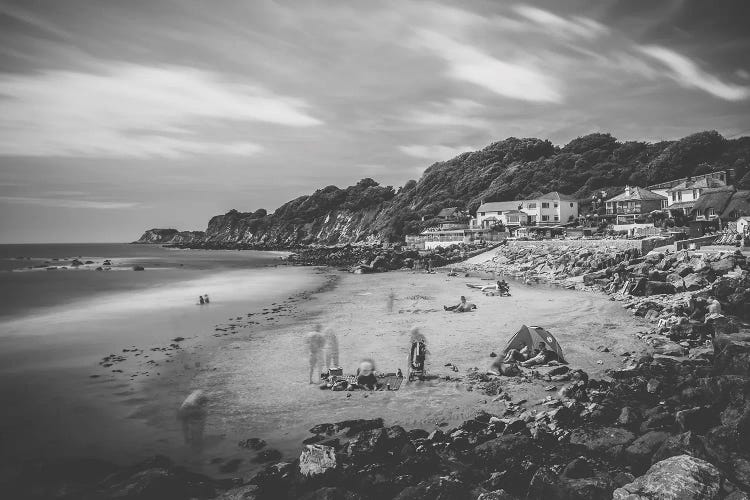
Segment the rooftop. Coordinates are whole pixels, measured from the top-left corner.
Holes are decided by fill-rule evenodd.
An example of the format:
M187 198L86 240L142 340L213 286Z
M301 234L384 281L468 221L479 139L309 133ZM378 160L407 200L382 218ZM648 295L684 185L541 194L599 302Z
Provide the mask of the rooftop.
M630 201L640 200L642 201L651 200L663 200L667 199L666 197L640 187L626 187L625 192L605 201L607 202Z

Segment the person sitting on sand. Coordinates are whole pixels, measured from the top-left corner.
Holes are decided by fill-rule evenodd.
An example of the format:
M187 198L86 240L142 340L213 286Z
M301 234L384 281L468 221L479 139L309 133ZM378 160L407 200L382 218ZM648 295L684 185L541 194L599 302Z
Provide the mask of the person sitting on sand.
M444 306L444 310L448 311L459 312L467 312L477 308L475 304L466 302L466 296L461 296L459 304L452 306Z
M530 347L527 345L520 350L516 349L509 349L503 361L504 363L523 362L530 358L531 351Z
M533 357L525 361L520 363L521 366L527 367L531 366L547 364L551 361L555 361L559 360L558 354L553 351L548 349L545 342L539 342L539 348L538 353Z
M361 362L356 374L356 383L358 387L367 390L375 390L377 386L377 378L375 374L375 369L374 362L368 359Z

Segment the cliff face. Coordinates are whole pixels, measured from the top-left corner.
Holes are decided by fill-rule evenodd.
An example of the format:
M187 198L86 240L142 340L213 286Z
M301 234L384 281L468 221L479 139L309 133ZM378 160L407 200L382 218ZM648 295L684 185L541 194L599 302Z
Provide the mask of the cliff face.
M589 207L592 194L606 198L619 193L626 184L643 186L712 171L733 169L737 186L750 188L750 137L728 140L713 131L694 134L677 141L665 141L654 144L634 141L620 142L608 134L595 133L575 139L563 147L558 147L546 140L509 138L492 144L479 151L464 153L448 161L435 163L426 170L419 181L411 180L397 190L366 178L344 189L328 186L284 204L271 215L263 209L245 213L235 210L211 218L204 237L195 232L163 234L150 230L138 241L210 248L287 248L314 243L327 245L360 242L402 242L405 234L415 234L439 221L434 218L442 208L455 207L473 213L481 202L522 199L554 190L580 198L583 211Z
M201 241L205 236L205 232L201 231L179 231L175 229L164 229L155 228L147 230L135 243L144 244L167 244L186 245Z

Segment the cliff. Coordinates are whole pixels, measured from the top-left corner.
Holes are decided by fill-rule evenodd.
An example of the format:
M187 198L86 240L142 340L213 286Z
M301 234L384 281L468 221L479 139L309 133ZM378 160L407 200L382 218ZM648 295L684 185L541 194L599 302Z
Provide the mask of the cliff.
M145 231L141 237L133 243L142 244L163 244L188 245L203 240L205 236L205 232L201 231L179 231L175 229L162 229L154 228Z
M155 242L206 248L292 248L313 243L327 245L360 242L381 243L403 241L404 234L415 234L437 222L435 216L443 208L454 206L472 213L484 201L522 199L552 191L573 195L581 200L582 212L588 209L592 195L611 197L627 184L645 186L673 179L715 171L733 169L738 187L750 186L750 136L729 140L714 131L694 134L679 140L650 143L633 141L621 142L608 134L596 133L575 139L565 146L559 147L546 140L531 138L509 138L492 144L479 151L464 153L448 161L436 163L426 169L419 181L411 180L397 190L390 186L382 186L368 178L344 189L328 186L284 204L270 215L263 208L253 212L232 211L211 218L204 237L187 238L186 242L175 241Z

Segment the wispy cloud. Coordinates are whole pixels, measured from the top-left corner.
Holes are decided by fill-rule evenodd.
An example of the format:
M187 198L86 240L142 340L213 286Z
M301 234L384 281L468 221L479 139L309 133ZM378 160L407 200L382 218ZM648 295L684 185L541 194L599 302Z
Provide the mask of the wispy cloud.
M490 121L480 116L480 113L484 110L484 106L474 100L466 99L451 99L445 102L432 102L425 105L406 114L403 119L408 122L420 125L435 127L466 127L482 129L486 129L491 127Z
M402 152L412 157L424 159L432 161L444 161L455 157L463 153L476 150L476 148L471 146L459 146L455 147L443 145L418 145L403 145L398 147Z
M202 125L209 120L226 124L245 122L263 122L292 127L307 127L322 123L306 112L307 104L302 100L275 94L259 86L229 82L212 73L182 66L159 67L128 64L109 64L99 72L49 71L33 74L0 74L0 96L3 100L3 112L0 116L0 154L26 156L143 157L178 157L196 154L253 155L262 149L260 145L252 142L215 141L203 133Z
M579 37L591 39L596 38L609 32L608 28L600 23L589 18L580 16L564 17L542 9L525 5L517 5L512 9L518 14L524 18L548 30L549 35L557 35L565 37Z
M4 196L0 196L0 203L6 203L47 207L54 208L88 209L109 210L134 208L140 205L138 203L130 202L99 201L53 198L24 197Z
M504 61L495 58L466 43L459 42L434 31L418 28L413 41L415 46L432 52L448 63L448 75L454 79L466 81L480 86L505 97L524 101L557 103L563 101L558 83L554 78L538 70L520 63Z
M688 88L697 88L724 100L735 101L746 99L750 96L750 87L742 86L724 82L717 77L703 70L692 60L667 48L655 45L636 47L640 52L662 63L670 70L668 76L682 86Z

